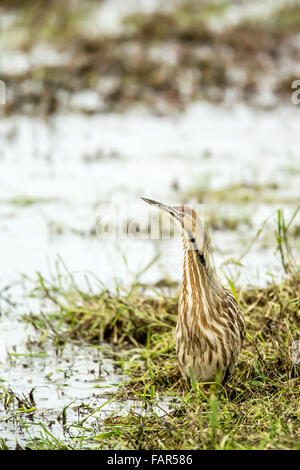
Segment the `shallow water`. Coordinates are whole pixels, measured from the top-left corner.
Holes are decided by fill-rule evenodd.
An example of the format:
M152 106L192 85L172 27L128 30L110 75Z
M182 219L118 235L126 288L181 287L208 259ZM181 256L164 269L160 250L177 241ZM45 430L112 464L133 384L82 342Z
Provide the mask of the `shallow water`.
M101 432L104 418L114 413L118 415L127 414L130 410L142 414L147 413L147 409L140 400L130 398L124 404L117 399L118 386L128 379L107 355L111 349L110 344L90 345L66 343L55 347L51 337L40 342L42 331L37 332L32 326L22 320L22 315L29 312L38 314L41 310L47 314L47 306L34 298L21 302L21 288L19 284L14 289L14 301L18 300L17 305L10 311L4 314L5 304L0 300L1 317L0 340L0 438L4 439L7 447L14 450L18 445L24 448L28 442L54 442L58 440L78 447L78 442L81 441L81 448L90 447L94 444L93 437ZM153 404L152 408L158 416L167 413L170 399L164 397L158 405ZM106 350L105 358L101 351Z
M18 279L16 273L31 274L36 271L42 271L46 278L59 253L70 271L92 272L106 284L112 285L116 279L125 284L132 282L136 273L141 271L161 251L159 262L146 272L140 281L153 282L168 274L176 281L180 280L182 257L180 240L162 241L141 240L139 236L125 240L95 237L97 217L102 215L108 204L113 204L112 209L127 212L127 218L142 223L154 211L138 199L143 196L172 203L180 203L184 194L192 187L212 191L238 184L253 185L276 184L276 201L268 203L254 200L235 204L219 204L204 207L204 212L229 213L236 218L248 216L252 228L240 226L237 230L211 232L217 266L228 257L236 257L242 252L246 237L250 241L267 216L276 223L275 211L279 206L285 209L287 219L296 207L299 197L299 166L298 143L299 111L295 105L274 111L255 111L240 105L230 108L201 104L190 107L183 115L175 117L155 117L141 111L120 115L59 115L49 121L17 116L0 120L1 145L0 204L0 243L2 247L0 273L2 286ZM261 280L267 270L275 273L279 270L278 258L273 255L274 245L262 247L258 241L245 260L242 282L261 283L255 273L259 271ZM251 263L256 258L254 271Z

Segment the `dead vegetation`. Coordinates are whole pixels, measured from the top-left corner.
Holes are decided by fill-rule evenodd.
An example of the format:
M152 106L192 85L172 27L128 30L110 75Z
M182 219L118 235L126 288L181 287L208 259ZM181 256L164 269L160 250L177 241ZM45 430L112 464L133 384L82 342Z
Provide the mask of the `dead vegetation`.
M48 114L70 106L71 96L78 91L94 90L100 98L99 103L92 112L124 111L133 105L142 104L159 113L182 109L192 101L205 99L214 102L222 102L228 99L240 100L256 106L266 104L261 98L267 77L269 90L273 95L272 106L290 91L289 79L294 75L290 70L283 74L282 60L291 64L299 62L300 52L296 39L299 29L299 7L295 5L276 10L267 19L245 20L235 26L228 26L218 31L211 28L206 10L192 8L191 3L183 4L171 13L135 14L124 19L124 29L117 35L92 38L80 30L78 24L87 11L83 8L78 11L61 7L62 12L51 2L36 22L37 9L26 10L26 22L20 12L20 20L12 27L23 30L23 44L18 45L29 57L33 48L40 42L50 41L52 47L61 52L67 52L69 57L66 62L59 65L34 65L26 73L4 73L2 79L7 83L10 96L6 106L6 113L25 112ZM221 15L225 8L221 8L213 14Z
M110 343L111 349L106 349L106 353L123 372L127 379L119 389L117 399L121 401L140 400L144 411L140 413L130 411L125 415L113 413L99 424L93 435L93 447L117 449L299 449L299 430L297 424L299 417L299 384L300 377L299 352L296 347L300 331L300 271L294 271L280 284L271 284L266 287L247 290L236 289L245 316L247 334L238 364L226 387L209 391L205 385L185 382L181 377L177 367L174 340L177 306L177 299L169 296L151 297L144 294L142 286L135 286L127 293L120 295L110 295L106 290L96 296L87 295L77 289L61 292L41 278L38 289L34 293L43 296L51 301L56 311L52 321L61 327L57 330L51 326L55 339L61 343L70 341L98 343L103 340ZM49 323L30 315L29 321L45 334L49 328ZM167 409L162 397L173 397L174 403Z
M166 356L176 368L174 341L177 312L177 299L163 296L158 298L145 296L138 287L133 288L128 295L116 296L104 291L98 296L89 296L77 290L67 294L59 293L40 278L41 293L56 305L58 318L63 319L64 327L60 334L60 340L74 339L93 343L110 342L116 351L129 350L138 348L142 357L144 352L150 356L159 378L165 366ZM300 329L300 300L299 296L300 274L297 270L281 284L271 284L264 288L237 291L246 321L247 336L239 368L245 379L250 380L255 371L251 367L252 359L260 361L265 372L269 369L269 377L274 379L282 374L287 379L297 376L298 367L291 362L290 348ZM142 371L145 366L142 360L140 366ZM34 324L35 320L32 316L31 320Z

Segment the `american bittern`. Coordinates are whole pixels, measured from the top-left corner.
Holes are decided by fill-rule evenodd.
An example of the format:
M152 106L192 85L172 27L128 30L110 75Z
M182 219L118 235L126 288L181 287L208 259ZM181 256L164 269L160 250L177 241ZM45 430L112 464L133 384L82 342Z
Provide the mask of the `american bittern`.
M179 367L183 376L202 382L210 382L216 380L216 375L219 374L219 378L224 384L233 369L241 349L245 331L244 319L236 300L231 291L223 286L215 275L211 262L209 242L202 218L190 206L169 206L149 199L141 198L146 202L167 212L181 226L184 250L184 259L183 272L178 305L178 317L176 331L176 349Z

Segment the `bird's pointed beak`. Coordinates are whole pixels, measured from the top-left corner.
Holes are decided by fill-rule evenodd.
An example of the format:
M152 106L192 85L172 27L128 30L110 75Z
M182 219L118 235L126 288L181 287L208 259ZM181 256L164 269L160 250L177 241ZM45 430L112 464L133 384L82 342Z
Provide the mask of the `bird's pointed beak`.
M175 216L175 212L173 207L171 206L169 206L154 200L142 197L141 198L142 200L151 205L163 210L167 212L174 217Z

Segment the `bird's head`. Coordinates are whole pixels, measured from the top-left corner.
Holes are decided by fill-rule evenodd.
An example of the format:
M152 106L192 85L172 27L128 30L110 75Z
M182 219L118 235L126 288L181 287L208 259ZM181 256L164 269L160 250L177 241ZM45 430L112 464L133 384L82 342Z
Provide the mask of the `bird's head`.
M168 205L146 198L141 198L142 200L155 207L160 209L164 212L167 212L176 222L181 228L185 249L196 250L202 255L205 256L209 251L209 246L208 239L204 224L203 215L189 204L181 205Z

